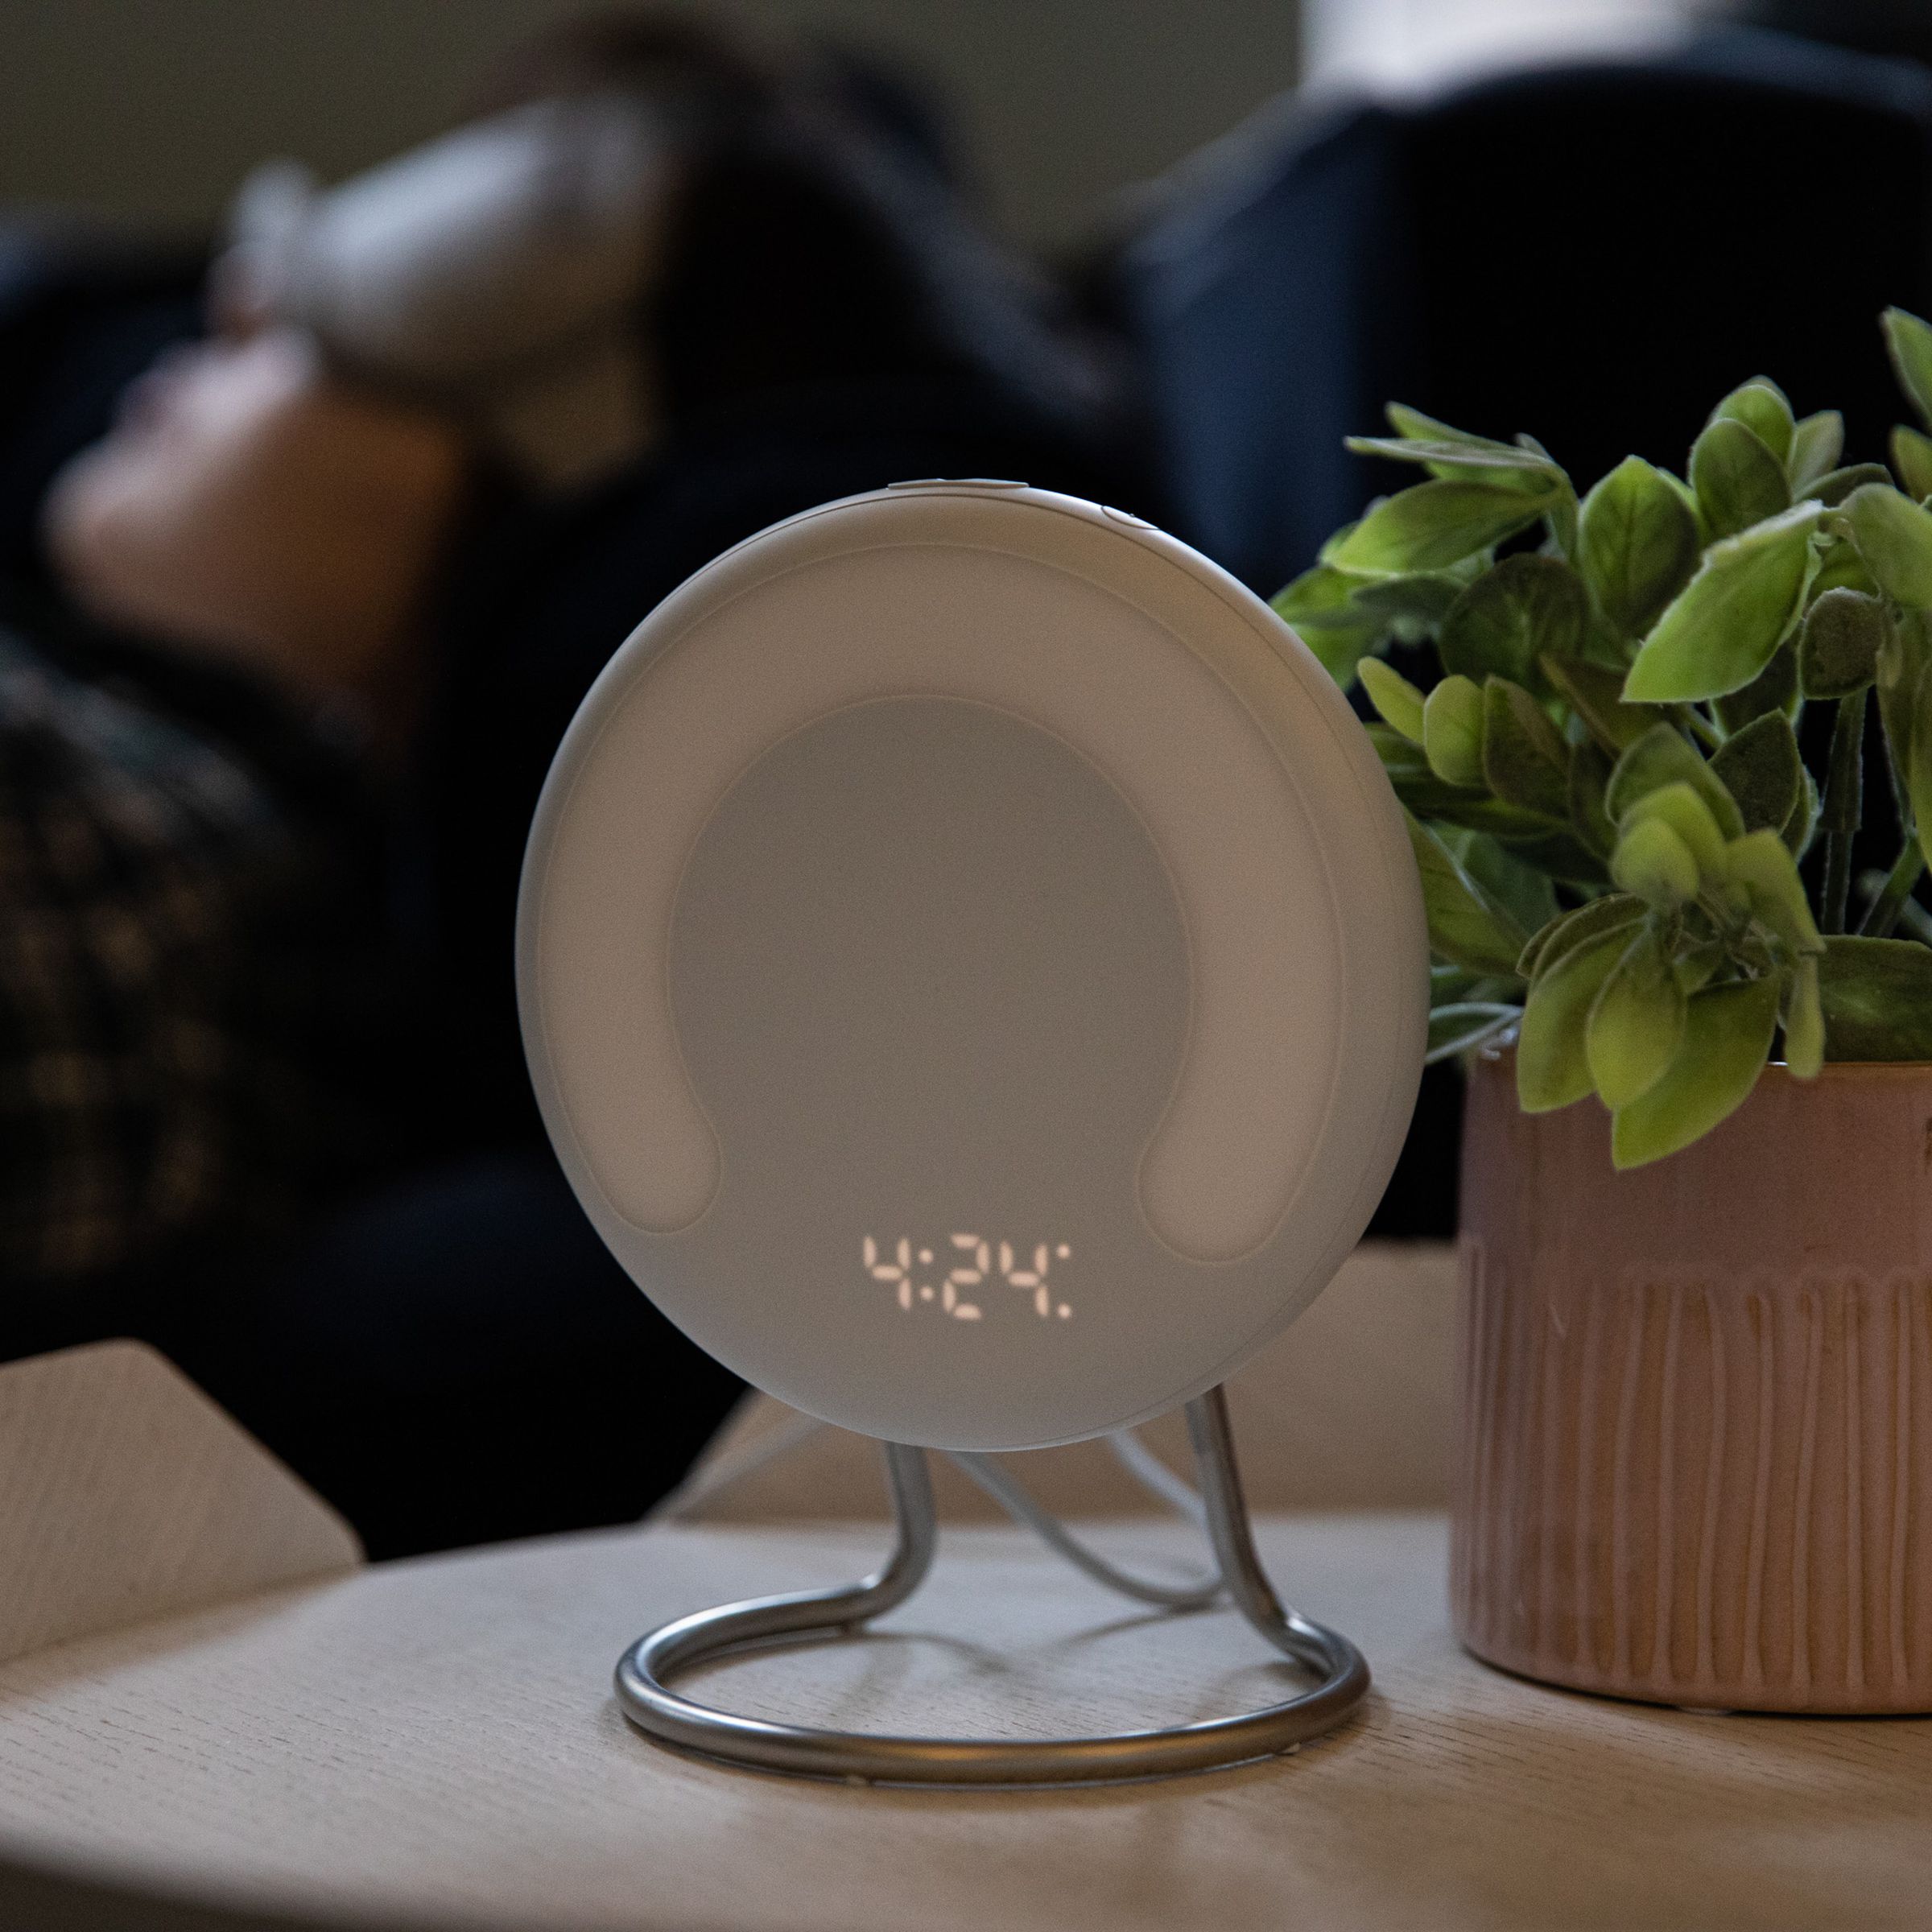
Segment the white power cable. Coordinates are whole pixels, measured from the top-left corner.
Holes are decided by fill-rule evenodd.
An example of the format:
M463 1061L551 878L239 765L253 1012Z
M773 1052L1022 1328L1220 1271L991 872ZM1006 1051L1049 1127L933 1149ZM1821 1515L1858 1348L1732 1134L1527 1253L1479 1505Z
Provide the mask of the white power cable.
M1176 1513L1204 1527L1207 1519L1205 1501L1194 1488L1169 1468L1141 1440L1135 1430L1129 1429L1114 1431L1104 1439L1118 1461L1146 1489L1167 1501Z
M1169 1583L1135 1576L1080 1542L1058 1516L1034 1499L1018 1479L988 1455L949 1451L950 1459L1014 1521L1092 1579L1134 1599L1173 1609L1203 1608L1218 1599L1224 1587L1218 1572ZM699 1472L652 1513L653 1521L687 1521L703 1506L807 1442L828 1426L811 1417L795 1414L764 1437L725 1455ZM1205 1506L1199 1493L1157 1458L1132 1430L1121 1430L1106 1437L1108 1447L1129 1476L1177 1513L1198 1525L1205 1521Z
M1206 1608L1221 1595L1224 1585L1218 1571L1172 1585L1133 1575L1081 1543L1053 1512L1037 1502L1010 1473L985 1455L951 1451L949 1458L1021 1525L1033 1530L1044 1542L1090 1577L1130 1598L1175 1610ZM1129 1463L1129 1472L1139 1478L1141 1472Z

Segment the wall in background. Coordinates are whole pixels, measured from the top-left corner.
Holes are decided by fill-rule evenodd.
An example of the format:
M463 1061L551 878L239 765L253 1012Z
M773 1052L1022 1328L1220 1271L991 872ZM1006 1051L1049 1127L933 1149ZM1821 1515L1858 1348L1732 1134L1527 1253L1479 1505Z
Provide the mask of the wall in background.
M49 203L142 224L195 226L216 218L245 169L268 155L292 154L332 177L394 151L446 124L487 64L533 27L585 10L562 0L0 0L0 199ZM1049 245L1075 238L1101 219L1112 192L1159 171L1293 82L1299 35L1291 0L749 0L739 10L750 19L820 28L900 59L951 96L963 151L1011 232Z

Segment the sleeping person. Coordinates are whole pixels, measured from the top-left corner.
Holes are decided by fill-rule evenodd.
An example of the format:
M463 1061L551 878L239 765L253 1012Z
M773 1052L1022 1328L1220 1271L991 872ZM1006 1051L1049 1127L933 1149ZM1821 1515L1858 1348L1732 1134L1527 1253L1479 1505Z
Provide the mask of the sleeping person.
M1004 473L1119 501L1136 494L1104 369L1059 323L1046 290L974 227L915 107L878 76L824 55L752 46L646 14L564 29L526 49L466 126L334 188L280 164L251 180L213 266L132 262L21 233L0 256L0 1356L124 1332L154 1340L345 1510L378 1554L634 1516L675 1476L733 1395L730 1380L661 1323L589 1234L542 1143L520 1063L510 957L518 865L535 796L562 729L605 657L652 605L716 553L784 514L910 475Z

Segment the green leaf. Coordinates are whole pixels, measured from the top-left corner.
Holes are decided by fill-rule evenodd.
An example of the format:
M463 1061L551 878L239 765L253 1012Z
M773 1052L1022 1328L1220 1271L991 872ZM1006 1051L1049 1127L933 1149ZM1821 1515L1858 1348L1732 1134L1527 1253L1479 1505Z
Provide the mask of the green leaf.
M1567 473L1556 465L1542 444L1526 432L1519 432L1514 440L1518 447L1544 460L1562 480L1563 485L1546 511L1550 540L1563 558L1574 560L1576 551L1578 505Z
M1720 941L1713 940L1698 943L1687 952L1679 953L1673 961L1673 972L1687 997L1693 997L1711 981L1718 968L1725 964L1724 948Z
M1932 675L1921 669L1905 767L1906 790L1921 849L1932 854Z
M1441 571L1519 532L1538 519L1559 493L1554 486L1537 493L1489 482L1445 479L1417 485L1385 499L1372 509L1325 559L1342 569L1384 575Z
M1782 831L1783 841L1795 859L1802 859L1809 848L1819 816L1821 801L1818 787L1807 769L1803 776L1803 796Z
M1637 800L1621 820L1621 829L1626 835L1646 820L1660 819L1678 836L1690 854L1700 878L1722 875L1728 843L1715 817L1696 786L1681 780L1651 791Z
M1348 610L1348 601L1357 580L1327 565L1319 564L1293 580L1271 600L1271 607L1309 648L1336 683L1345 690L1354 682L1360 659L1378 644L1385 627L1377 621L1363 621Z
M1459 579L1444 573L1431 572L1356 581L1348 609L1359 621L1378 621L1406 642L1419 642L1438 628L1463 586Z
M1932 948L1911 940L1834 935L1827 939L1819 968L1819 993L1824 1025L1825 1058L1831 1061L1932 1061Z
M1826 534L1818 548L1818 562L1809 594L1814 597L1835 588L1852 588L1868 596L1880 595L1878 585L1855 545L1847 538Z
M1486 792L1472 792L1444 784L1428 766L1423 749L1377 719L1366 724L1365 731L1401 803L1411 811L1428 819L1441 816L1449 808L1463 803L1489 803Z
M1450 796L1454 788L1444 786L1427 766L1422 746L1378 720L1368 720L1364 728L1393 783L1418 782L1438 795Z
M1715 409L1709 421L1733 420L1752 431L1782 465L1789 456L1794 434L1794 415L1782 392L1765 378L1755 378L1728 394Z
M1487 833L1456 828L1437 828L1437 833L1468 877L1507 911L1522 931L1531 932L1542 927L1556 911L1556 900L1549 875L1519 858L1513 849Z
M1727 539L1789 508L1791 498L1781 458L1743 422L1728 417L1714 420L1698 439L1690 455L1690 479L1707 530L1713 539Z
M1401 803L1419 817L1513 840L1541 839L1552 829L1546 816L1525 812L1490 795L1486 790L1469 790L1446 783L1427 766L1424 749L1377 720L1364 728Z
M1860 554L1885 592L1901 603L1921 608L1932 606L1932 514L1891 487L1868 484L1855 491L1842 506Z
M1752 914L1776 935L1781 946L1791 958L1817 955L1823 946L1793 857L1777 832L1760 829L1731 843L1724 853L1723 874L1746 890Z
M1360 518L1343 525L1333 532L1318 551L1317 566L1333 566L1335 554L1360 526ZM1377 498L1368 506L1372 509L1387 499Z
M1488 449L1513 453L1513 445L1459 430L1405 405L1391 402L1385 407L1385 416L1400 436L1406 440L1443 442L1463 448Z
M1658 473L1677 495L1690 515L1698 529L1700 549L1708 535L1703 527L1702 514L1695 493L1688 483L1672 472L1660 469Z
M1763 671L1798 613L1806 585L1812 533L1822 513L1817 506L1806 503L1710 547L1695 576L1664 613L1642 646L1625 682L1626 701L1666 703L1699 700L1740 689Z
M1353 453L1425 464L1439 477L1497 481L1514 488L1546 490L1553 484L1567 484L1563 472L1546 457L1518 447L1477 444L1462 440L1410 437L1346 437L1345 445Z
M1462 587L1458 580L1438 573L1390 577L1366 577L1319 563L1275 595L1270 606L1286 621L1302 630L1368 625L1381 635L1397 618L1439 616Z
M1677 1054L1684 1030L1687 1000L1653 927L1645 924L1607 975L1591 1008L1586 1029L1587 1057L1592 1081L1604 1104L1614 1112L1634 1102L1662 1077Z
M1766 713L1778 712L1793 720L1802 708L1796 650L1789 638L1775 652L1758 676L1735 692L1726 694L1711 702L1719 724L1728 733L1735 733Z
M1818 959L1808 956L1800 960L1791 978L1784 1015L1785 1064L1795 1078L1814 1079L1823 1066L1825 1035Z
M1561 822L1568 817L1567 750L1546 714L1528 691L1504 678L1492 675L1484 685L1483 766L1485 781L1495 796L1521 808Z
M1405 815L1418 866L1431 947L1439 956L1475 972L1513 976L1526 935L1504 907L1468 877L1437 836L1410 815Z
M1899 383L1922 420L1932 427L1932 326L1902 308L1889 308L1880 318L1889 356Z
M1727 840L1743 835L1743 817L1732 796L1699 753L1674 726L1661 723L1651 728L1620 757L1611 780L1605 804L1612 821L1620 824L1642 797L1662 787L1682 781L1699 791Z
M1620 931L1625 934L1644 918L1647 908L1633 895L1611 894L1553 917L1528 942L1517 964L1519 976L1534 981L1577 947Z
M1573 747L1570 764L1569 807L1571 819L1578 838L1594 856L1607 860L1616 843L1616 829L1609 818L1606 802L1608 783L1613 770L1611 758L1597 742L1587 740Z
M1389 725L1412 742L1419 745L1424 743L1424 696L1419 689L1381 660L1366 658L1360 664L1358 673L1364 688L1376 710Z
M1700 872L1693 849L1664 818L1655 817L1638 820L1621 834L1611 860L1611 877L1622 890L1638 895L1651 906L1672 911L1697 896Z
M1622 702L1623 674L1579 658L1558 658L1546 656L1539 662L1545 679L1567 703L1600 745L1613 755L1620 753L1657 722L1655 712Z
M1461 1002L1434 1009L1430 1013L1425 1064L1431 1064L1472 1050L1493 1038L1518 1021L1521 1009L1513 1005L1491 1002Z
M1803 494L1831 508L1839 506L1856 489L1868 484L1889 485L1893 479L1883 465L1870 463L1860 463L1830 471Z
M1778 987L1775 979L1710 986L1689 1000L1682 1044L1667 1072L1641 1096L1613 1117L1612 1156L1617 1169L1626 1170L1666 1157L1702 1137L1747 1100L1768 1057L1778 1015Z
M1544 828L1534 833L1518 833L1496 828L1492 833L1510 853L1555 881L1593 891L1604 889L1610 883L1604 859L1570 828L1552 828L1545 821Z
M1747 832L1765 827L1781 833L1802 799L1804 769L1799 747L1790 721L1779 712L1759 717L1732 736L1711 756L1710 769L1736 799Z
M1927 635L1927 621L1923 613L1907 610L1889 625L1876 658L1874 683L1893 771L1901 782L1909 803L1909 776L1917 743L1924 734L1921 720L1932 726L1932 720L1925 718L1932 688L1932 638Z
M1443 678L1427 696L1422 708L1423 746L1430 768L1448 784L1478 788L1484 784L1483 756L1484 697L1481 687L1466 677L1454 675Z
M1876 676L1878 657L1888 632L1885 608L1880 600L1847 588L1835 588L1816 597L1805 618L1797 650L1800 677L1806 697L1835 700L1867 687Z
M1277 615L1292 625L1312 625L1348 621L1348 606L1351 595L1360 581L1331 567L1319 564L1295 577L1269 601Z
M1673 481L1638 457L1629 456L1598 482L1582 503L1579 533L1579 560L1586 583L1606 618L1626 636L1641 636L1689 579L1696 566L1699 547L1696 519Z
M1824 411L1797 421L1785 463L1794 501L1811 495L1814 486L1843 460L1843 419L1837 411Z
M1572 1104L1591 1092L1593 1082L1587 1054L1587 1018L1604 980L1629 944L1628 935L1620 931L1575 947L1537 977L1525 1001L1517 1049L1518 1104L1529 1113L1550 1111Z
M1903 490L1922 505L1932 493L1932 438L1901 424L1893 429L1888 446L1893 471Z
M1463 589L1443 621L1439 650L1444 669L1480 681L1493 674L1529 687L1540 683L1538 658L1547 654L1567 658L1581 650L1587 615L1587 597L1581 580L1570 566L1557 558L1522 554L1504 559Z
M1509 844L1513 850L1536 853L1552 877L1569 878L1577 875L1556 869L1556 859L1541 857L1543 844L1552 834L1550 822L1542 815L1529 813L1484 792L1475 792L1443 786L1435 780L1436 795L1428 815L1447 827L1480 832ZM1398 786L1398 795L1412 811L1420 809Z

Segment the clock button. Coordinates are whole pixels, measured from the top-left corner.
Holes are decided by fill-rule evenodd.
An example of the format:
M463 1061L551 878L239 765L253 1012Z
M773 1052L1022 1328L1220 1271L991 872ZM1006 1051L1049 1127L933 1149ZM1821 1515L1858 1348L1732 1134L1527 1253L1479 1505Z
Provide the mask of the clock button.
M896 481L887 485L891 489L918 489L967 487L1009 489L1021 489L1029 487L1023 481L989 477L934 477Z

